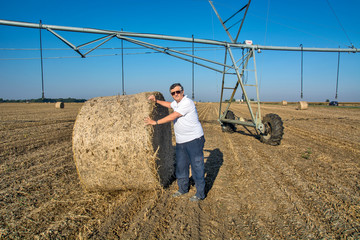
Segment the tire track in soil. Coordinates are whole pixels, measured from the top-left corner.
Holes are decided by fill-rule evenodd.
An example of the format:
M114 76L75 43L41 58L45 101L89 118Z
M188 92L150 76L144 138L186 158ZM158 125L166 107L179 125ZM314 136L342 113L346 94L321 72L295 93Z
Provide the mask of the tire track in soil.
M236 173L240 171L233 171L236 167L227 168L227 174L235 176L229 184L231 184L233 189L232 193L233 203L231 209L238 209L233 206L235 203L239 203L239 214L234 216L237 225L240 225L235 234L239 237L246 237L265 238L282 237L275 234L277 232L273 230L273 223L268 219L272 217L273 208L275 208L273 200L269 196L269 186L263 186L265 185L267 177L264 177L260 172L262 173L262 166L254 162L253 151L246 152L239 150L235 142L241 138L241 143L244 144L244 141L249 141L242 136L236 136L237 132L233 134L226 134L225 139L228 143L229 147L232 151L234 156L239 156L234 159L232 164L241 166L241 175ZM251 157L247 156L251 153ZM243 231L238 230L243 228Z
M200 104L196 104L197 109L198 111L198 115L199 119L202 119L203 121L205 114L206 116L207 109L211 108L210 107L209 105Z
M252 145L245 142L244 146L238 149L244 155L249 159L252 158L251 166L258 165L262 175L268 180L267 185L270 181L272 184L272 188L270 185L267 189L271 187L273 192L279 192L279 189L285 194L287 195L290 202L287 203L289 210L293 204L299 213L304 216L303 219L306 224L296 225L292 228L297 229L312 226L317 226L317 232L313 233L319 235L333 231L326 224L322 224L322 220L321 209L324 209L321 205L322 199L319 193L311 194L314 192L318 192L315 185L315 188L313 184L315 182L303 177L305 176L299 174L298 169L294 168L294 166L287 166L289 161L283 160L283 156L277 153L281 153L281 148L274 148L278 151L273 151L271 156L269 153L269 146L265 147L266 145L261 144L253 150ZM257 182L261 182L262 179L253 174L253 177L258 178ZM279 229L286 229L286 226L283 226ZM281 224L277 222L276 226L281 226ZM244 151L243 147L247 148L248 151ZM292 216L296 216L296 210ZM304 237L311 237L311 235L309 236L304 235ZM265 196L268 194L263 194L261 195ZM281 194L277 194L277 195L281 196Z
M80 232L80 236L85 239L116 239L120 238L131 239L130 235L125 238L124 236L132 231L132 225L137 221L138 215L139 217L150 199L150 202L157 193L149 191L146 192L130 191L128 192L123 192L121 198L116 197L115 201L113 201L113 205L106 215L105 215L98 221L91 221L84 226ZM143 222L144 218L139 221L139 222Z
M192 195L188 194L178 198L172 198L171 196L173 192L175 192L176 186L173 190L165 193L155 202L145 209L148 210L147 218L148 222L145 222L145 226L140 233L137 233L136 238L165 239L163 238L174 239L179 238L186 239L190 238L195 239L199 239L202 231L202 214L196 203L189 203L188 197ZM126 234L124 238L127 238Z
M314 137L308 139L304 138L299 140L298 136L289 135L289 141L293 142L294 146L311 146L312 156L308 159L296 157L291 165L296 169L308 183L310 189L316 196L311 198L308 204L312 203L318 211L322 221L328 224L331 230L336 237L352 236L360 230L360 225L358 221L360 210L355 210L360 200L359 188L360 184L359 179L360 166L358 160L360 156L353 151L345 150L328 146Z
M282 198L289 201L282 200L284 206L276 207L281 210L283 208L291 210L291 212L283 212L278 219L272 220L276 223L269 222L265 216L263 216L263 210L258 213L266 224L265 225L273 226L270 234L266 234L266 228L261 235L269 237L269 236L282 238L287 237L297 237L301 236L306 237L323 236L334 237L333 231L338 237L344 229L340 230L328 223L331 220L339 221L339 214L329 214L337 211L335 203L341 202L341 199L332 199L332 208L326 208L320 204L324 200L329 200L332 196L325 197L319 193L319 189L314 186L311 181L297 174L296 170L291 167L279 172L277 170L277 163L273 163L267 149L261 154L257 154L259 150L255 150L251 149L252 144L245 144L249 149L239 155L249 156L245 159L254 159L255 154L255 159L259 159L258 165L252 161L248 166L252 168L265 169L262 173L265 179L272 179L273 192L279 192L272 198L283 195ZM350 219L353 223L347 226L349 233L355 233L359 229L354 221ZM261 182L261 178L255 174L248 174L250 177L245 182L251 182L251 178L255 178L252 182ZM263 193L259 196L264 197L271 194L266 191L269 188L260 188ZM342 220L345 226L347 218L355 216L345 214ZM295 221L280 217L281 215L293 218L297 216ZM348 144L347 150L352 149L353 144ZM240 140L241 143L249 143L249 140L243 141ZM251 189L257 189L256 185L252 185ZM256 208L261 211L261 203ZM315 142L319 139L314 138L310 138ZM315 194L307 194L308 190L310 193L315 192ZM323 221L324 217L324 210L326 222ZM233 145L229 139L229 145ZM279 159L284 158L280 154ZM257 173L253 169L252 173ZM306 186L304 191L302 186ZM287 223L283 224L284 219ZM304 139L308 140L306 135ZM288 171L292 174L286 174ZM286 176L285 180L282 175ZM237 150L241 151L241 147ZM259 161L260 159L264 159L263 161ZM268 165L270 161L272 165ZM260 227L264 225L260 223Z
M6 120L0 121L0 133L3 132L5 133L11 131L19 131L17 130L25 131L32 128L37 129L35 128L42 127L53 127L53 125L57 125L66 123L74 125L75 120L71 119L63 120L57 120L53 119L55 120Z
M310 171L311 175L306 172L310 172L304 166L300 168L301 164L298 164L298 169L302 171L304 176L311 179L312 175L316 175L316 181L326 181L327 191L334 192L330 189L338 189L337 195L342 196L346 196L350 192L358 193L360 183L358 179L360 170L360 165L358 159L360 159L358 144L354 143L345 142L343 147L341 140L334 138L330 143L330 137L311 134L311 132L296 128L295 129L294 134L288 134L288 142L293 144L295 146L302 142L304 143L299 145L304 149L310 149L311 153L311 156L298 151L301 156L303 161L311 162L313 168L317 170L316 174ZM353 194L352 196L356 197L360 203L359 194ZM344 199L339 198L338 200L342 202ZM292 125L291 127L291 131L293 131Z
M210 135L218 136L214 138L208 138L207 144L208 142L207 148L219 148L223 158L223 162L215 182L206 200L212 203L210 204L217 207L213 211L213 215L219 217L210 221L221 227L219 227L219 231L215 234L216 237L227 238L239 238L260 236L264 236L267 234L263 230L258 228L257 224L254 223L254 216L247 211L247 203L242 201L241 194L238 190L239 179L243 179L244 170L241 164L243 156L238 154L235 150L231 134L223 133L221 130L220 124L213 124L210 129L208 129ZM215 117L216 111L214 111L212 117Z
M292 162L288 161L288 164L292 163L292 166L302 173L305 178L311 179L316 177L316 181L325 181L329 189L333 188L341 190L344 193L358 191L360 184L359 180L357 180L360 170L360 165L357 159L360 159L360 155L356 154L352 151L342 151L337 148L325 147L316 139L302 139L297 136L289 135L285 144L284 147L289 148L293 153L293 158Z
M343 140L338 140L333 137L326 136L322 134L317 133L314 137L314 133L310 131L305 130L295 127L291 126L287 126L286 128L287 132L289 130L293 132L298 136L304 139L310 139L317 143L317 144L322 145L332 146L334 149L338 148L342 148L345 150L356 153L360 153L360 144L356 143L347 142Z
M33 236L42 231L47 221L49 224L48 213L48 206L52 206L51 210L55 208L52 200L62 192L63 184L70 183L70 186L74 179L67 175L72 172L76 173L74 165L72 161L71 142L71 136L72 130L68 128L71 124L66 123L65 126L57 124L50 124L26 128L19 131L10 131L16 133L9 142L1 144L4 156L1 166L2 169L1 174L1 202L7 205L1 221L9 223L7 233L11 232L10 236L21 238ZM64 213L58 214L52 211L52 218L61 216ZM25 134L28 136L23 139ZM46 126L45 130L42 126Z
M327 169L322 169L317 163L317 161L313 161L309 168L313 170L313 174L307 174L307 172L303 172L302 169L296 168L294 164L289 164L289 161L282 161L281 163L277 162L276 165L272 165L273 168L285 165L282 172L291 173L288 179L293 181L292 186L295 186L298 191L291 194L292 197L298 197L298 202L301 200L308 211L308 216L312 216L315 219L314 224L320 226L319 231L320 237L339 237L341 232L350 226L359 226L353 216L349 215L348 207L359 201L359 196L354 196L351 194L352 190L347 187L345 187L338 181L334 181L334 178L330 172L322 172ZM333 221L329 221L329 212L333 212L336 208L336 213L331 216ZM292 172L291 169L297 170ZM348 197L344 198L347 194Z
M40 184L44 182L44 181L56 176L58 172L65 173L68 167L70 167L67 160L72 159L72 154L68 153L64 150L70 146L65 141L64 144L60 146L54 146L50 147L48 146L42 147L39 151L30 153L22 156L11 159L12 163L11 168L8 168L1 172L1 193L5 195L15 191L21 194L25 194L41 187L47 187ZM49 148L56 150L53 152L48 151Z
M259 228L265 228L261 237L272 238L287 238L297 236L301 238L311 237L311 235L306 236L302 235L306 231L300 232L304 227L310 223L311 219L303 219L299 216L301 212L308 212L305 205L301 203L300 198L294 198L294 193L300 189L291 184L290 180L286 181L277 167L271 166L271 157L267 154L259 154L259 149L253 150L250 144L246 144L241 148L236 149L243 155L245 160L244 165L247 173L244 182L246 182L245 188L239 189L247 197L247 201L253 206L251 210L255 216L256 221L260 221ZM293 211L292 216L292 220L282 217L289 215L288 210ZM294 179L293 175L288 179ZM295 178L297 183L300 180ZM297 211L294 211L294 204ZM292 231L296 229L296 233ZM267 148L272 146L266 146ZM291 194L288 194L290 190ZM307 213L305 215L311 215Z
M30 151L35 151L39 148L44 146L48 146L65 141L71 140L72 134L72 125L69 126L61 126L61 128L51 129L51 128L46 131L41 130L41 128L36 128L33 132L31 128L29 131L22 132L15 135L12 135L11 139L9 139L5 142L0 143L0 156L2 159L0 162L5 161L9 156L16 155L21 155L29 152Z

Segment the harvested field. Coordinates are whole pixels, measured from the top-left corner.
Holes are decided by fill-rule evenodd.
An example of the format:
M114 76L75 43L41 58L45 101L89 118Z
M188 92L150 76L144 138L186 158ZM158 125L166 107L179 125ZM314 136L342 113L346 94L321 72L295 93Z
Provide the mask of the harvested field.
M170 196L177 189L175 181L167 189L151 191L123 191L108 193L87 193L81 187L73 158L71 137L74 123L81 104L68 104L62 109L55 109L53 104L0 104L0 239L7 239L210 239L360 239L360 108L309 106L307 110L295 110L295 105L263 105L262 114L273 113L280 115L284 123L284 136L280 146L271 146L261 143L254 134L254 129L238 126L236 134L223 133L217 120L218 103L197 103L198 112L205 131L206 183L207 198L203 202L193 203L187 200L194 192L194 185L187 195L175 199ZM237 116L248 118L246 105L233 104L232 109Z

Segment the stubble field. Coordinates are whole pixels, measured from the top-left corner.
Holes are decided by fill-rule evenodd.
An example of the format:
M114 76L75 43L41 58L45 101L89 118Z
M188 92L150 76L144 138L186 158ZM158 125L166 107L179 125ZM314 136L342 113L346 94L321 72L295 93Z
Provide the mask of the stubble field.
M171 198L172 193L177 190L175 181L166 189L146 191L127 191L107 193L91 193L84 191L80 184L72 154L72 130L80 104L66 104L64 109L55 109L54 104L0 104L0 239L235 239L360 239L360 108L311 106L306 111L295 110L295 106L262 105L262 114L275 113L282 117L285 129L281 146L271 146L261 143L254 134L254 129L238 126L236 134L223 133L218 122L218 103L197 103L198 113L204 129L206 141L205 145L206 199L195 203L187 201L195 191L193 185L189 194L177 198ZM248 117L246 105L233 104L232 109L237 116Z

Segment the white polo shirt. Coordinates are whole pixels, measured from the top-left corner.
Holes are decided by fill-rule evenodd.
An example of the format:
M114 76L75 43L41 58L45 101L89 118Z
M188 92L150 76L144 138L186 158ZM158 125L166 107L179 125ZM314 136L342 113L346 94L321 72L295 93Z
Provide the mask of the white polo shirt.
M193 101L185 96L184 96L182 100L178 103L174 100L171 104L171 108L175 111L181 114L182 116L174 120L174 130L176 139L176 143L185 143L191 141L204 135L203 129L199 120L197 110Z

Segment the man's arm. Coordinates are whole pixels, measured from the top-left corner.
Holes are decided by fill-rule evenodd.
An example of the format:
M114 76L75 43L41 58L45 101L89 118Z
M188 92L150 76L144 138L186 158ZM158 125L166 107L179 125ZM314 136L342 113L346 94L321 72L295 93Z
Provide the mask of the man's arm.
M154 101L154 102L163 106L170 109L171 107L171 103L166 101L158 100L156 99L154 95L150 95L152 96L149 96L148 100Z
M163 118L158 120L157 121L153 120L149 117L145 119L145 123L148 125L155 125L162 124L173 121L174 120L182 116L181 114L175 111L174 112Z

